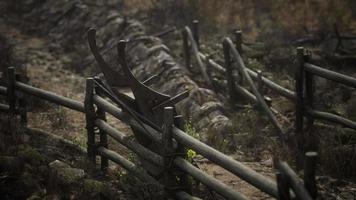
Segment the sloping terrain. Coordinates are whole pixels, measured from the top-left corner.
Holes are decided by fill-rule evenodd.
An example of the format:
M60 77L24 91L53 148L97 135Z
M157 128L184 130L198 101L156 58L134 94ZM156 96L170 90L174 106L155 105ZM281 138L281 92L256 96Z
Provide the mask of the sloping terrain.
M34 35L25 33L21 30L10 25L2 24L0 29L2 34L6 36L14 44L12 52L13 63L20 65L26 69L30 84L35 86L76 100L83 101L84 96L85 78L81 75L76 74L71 71L68 66L73 62L73 56L60 51L51 49L52 44L47 38L40 35ZM43 130L49 133L54 134L73 142L73 143L82 147L86 147L86 140L85 119L83 114L48 103L38 99L31 99L30 109L28 115L29 120L28 125L29 127ZM217 167L212 163L205 160L196 159L199 167L203 170L221 180L225 183L233 186L238 190L255 199L259 199L268 197L239 179L235 177L231 177L231 174ZM245 163L258 171L263 172L272 177L274 172L271 169L272 165L264 166L254 162L247 162ZM130 134L130 129L122 123L109 117L109 122L117 128L125 133ZM127 150L115 142L110 140L110 147L120 153L130 157L131 155ZM211 196L204 187L199 187L202 189L197 189L198 194ZM122 170L112 165L111 167L113 171ZM243 153L238 159L243 160Z
M15 60L14 65L27 68L27 73L32 85L78 100L83 101L85 77L94 75L98 72L97 67L91 56L86 40L86 30L90 27L98 27L98 43L102 49L113 48L106 54L105 59L113 66L117 66L116 51L112 44L116 43L118 39L128 38L133 39L146 35L143 27L134 20L125 21L114 8L89 3L85 1L66 2L62 1L51 2L41 1L26 1L27 5L15 8L23 11L21 17L9 15L4 19L1 28L1 32L12 41ZM160 91L171 94L175 94L185 89L189 89L193 91L190 99L177 106L181 112L188 117L195 116L191 123L196 126L195 131L201 133L204 140L219 148L223 148L225 141L231 142L235 140L245 142L252 149L242 152L236 147L232 156L261 173L273 178L273 164L272 153L276 153L273 145L268 145L268 152L264 149L257 151L259 160L250 157L260 143L270 143L270 140L263 137L258 141L248 135L256 127L248 128L240 124L247 123L254 124L257 118L251 117L251 108L247 108L237 115L232 128L238 129L236 137L227 134L231 125L229 119L230 115L215 93L210 90L198 87L194 77L188 76L184 69L169 54L178 54L175 48L171 52L167 52L160 39L151 38L141 43L135 43L128 47L129 60L135 74L139 79L143 80L153 74L159 74L160 78L151 86ZM29 126L43 130L58 135L84 147L86 143L86 133L84 115L35 99L29 114ZM254 199L269 198L260 192L211 163L198 157L196 162L205 171ZM348 198L354 196L354 190L349 187L349 182L320 177L322 191L336 191L340 198ZM129 128L118 121L109 118L110 123L126 133L130 134ZM291 110L292 105L283 100L272 102L282 110ZM109 145L124 155L130 156L129 152L111 140ZM204 133L207 121L213 121L212 129ZM152 55L148 56L142 52L152 49ZM291 85L287 75L284 81L286 85ZM208 192L202 188L202 194L210 197ZM330 132L335 130L331 127L325 127ZM162 31L150 28L150 32ZM173 37L179 38L178 33L174 33ZM120 170L113 166L112 166L113 170ZM174 41L173 46L178 42Z

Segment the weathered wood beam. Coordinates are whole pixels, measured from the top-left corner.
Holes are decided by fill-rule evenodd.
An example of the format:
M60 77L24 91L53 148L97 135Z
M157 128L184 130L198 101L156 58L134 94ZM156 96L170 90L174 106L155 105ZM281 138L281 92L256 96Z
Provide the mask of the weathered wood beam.
M7 88L3 86L0 86L0 94L6 95L7 93Z
M327 79L335 81L349 86L352 87L356 88L356 79L352 77L339 73L329 70L325 69L315 65L309 63L305 63L304 65L304 69L309 72Z
M36 97L44 99L53 103L55 103L74 110L85 113L84 112L84 104L81 102L56 94L52 92L47 91L28 85L20 82L16 82L15 84L15 88L23 92Z

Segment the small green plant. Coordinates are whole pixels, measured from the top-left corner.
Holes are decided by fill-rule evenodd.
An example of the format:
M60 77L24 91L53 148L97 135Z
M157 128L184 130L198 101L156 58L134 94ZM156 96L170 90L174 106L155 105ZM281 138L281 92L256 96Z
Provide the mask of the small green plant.
M192 163L194 158L195 158L197 154L194 150L190 149L188 149L187 152L187 160L191 163Z
M130 152L128 155L128 160L134 163L137 163L137 157L134 153Z
M85 148L87 144L86 145L87 142L86 137L76 137L73 139L73 143Z
M190 120L184 125L184 131L189 135L197 139L199 139L200 135L199 134L193 126Z
M116 170L114 170L113 175L117 177L119 179L127 173L123 170L119 169Z
M189 135L197 139L199 139L199 134L193 126L191 121L189 120L184 126L184 131ZM195 151L191 149L187 149L187 154L186 156L188 161L191 163L193 162L194 157L196 157L197 153Z

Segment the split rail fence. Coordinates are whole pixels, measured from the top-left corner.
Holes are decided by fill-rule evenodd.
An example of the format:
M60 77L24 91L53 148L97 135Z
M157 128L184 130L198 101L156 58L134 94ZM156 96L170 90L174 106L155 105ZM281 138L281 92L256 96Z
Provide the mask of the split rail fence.
M261 71L254 71L246 67L241 57L243 50L242 32L238 30L234 32L235 38L235 44L228 38L224 38L222 43L225 63L225 68L211 59L199 50L199 22L195 19L192 24L192 32L188 26L182 30L183 46L183 53L186 67L191 70L191 56L195 58L201 73L207 84L211 84L210 74L206 71L214 71L225 75L227 82L227 88L230 99L233 103L237 101L242 97L252 103L260 106L271 122L279 132L279 137L284 140L284 131L276 118L277 111L271 107L271 99L263 95L261 87L266 87L275 93L282 96L291 101L295 104L295 130L297 138L299 157L303 157L305 152L304 145L306 138L304 131L304 118L307 118L309 127L312 125L315 119L325 120L331 122L356 130L356 122L332 113L320 111L314 108L313 103L314 83L313 78L317 76L343 84L351 87L356 88L356 79L352 77L317 66L310 63L310 52L302 47L297 47L297 59L298 63L294 78L295 84L294 91L284 87L263 76ZM242 86L242 81L246 81L252 92Z
M95 79L89 78L86 82L86 93L84 103L63 96L28 85L18 80L14 68L10 67L7 71L7 82L4 86L0 86L0 94L5 96L8 104L0 103L0 111L7 113L9 117L20 116L22 126L27 126L27 118L26 95L45 100L85 114L87 134L87 156L95 165L97 156L101 156L100 163L101 169L106 172L109 160L121 166L141 180L149 183L158 184L165 188L168 194L178 199L200 199L191 195L191 188L187 187L187 175L192 177L227 199L248 199L247 197L202 171L187 160L183 150L189 148L213 162L262 191L278 199L315 199L317 195L315 176L317 154L311 151L306 154L304 174L304 182L300 179L287 163L281 161L277 167L276 182L270 179L239 162L190 136L178 127L174 126L173 107L164 108L164 125L162 129L146 123L141 124L121 109L105 98L105 92L96 83ZM119 154L109 149L108 144L108 135L135 153L147 162L164 169L164 181L158 179ZM106 114L109 114L129 125L134 129L162 146L162 152L156 153L146 148L131 137L109 125L106 121ZM172 188L172 182L169 178L171 173L179 174L179 185Z

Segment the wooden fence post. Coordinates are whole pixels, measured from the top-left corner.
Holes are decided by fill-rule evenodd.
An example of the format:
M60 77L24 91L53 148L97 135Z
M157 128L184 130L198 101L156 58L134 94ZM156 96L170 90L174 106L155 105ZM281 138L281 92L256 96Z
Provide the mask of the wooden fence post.
M314 84L313 79L314 75L313 74L306 71L304 72L305 74L305 107L313 109L313 102ZM307 126L310 127L313 125L314 121L313 117L307 116L308 122L307 121ZM308 50L306 55L304 55L304 62L308 62L310 59L310 53Z
M162 137L163 149L164 163L166 170L164 177L164 184L166 188L170 188L170 187L173 183L173 179L169 172L169 168L170 170L172 162L171 164L172 153L168 150L172 149L172 130L174 122L174 111L173 107L166 107L164 108L163 119L163 133Z
M16 120L15 122L16 116L16 100L17 102L15 91L15 80L16 82L15 68L13 67L9 67L7 70L7 98L9 106L8 125L11 135L11 140L16 141L17 143L18 139L17 131L15 131L16 125L15 126Z
M92 78L87 78L86 81L86 90L84 103L86 120L87 138L87 152L89 160L94 163L96 162L95 147L95 132L94 127L95 119L96 115L93 101L94 89L94 79Z
M297 147L297 170L301 170L303 161L304 153L304 138L303 127L304 105L304 62L305 64L304 55L304 48L302 47L298 47L297 50L297 62L298 60L297 68L295 74L295 83L296 97L297 95L296 102L296 109L295 113L296 117L295 122L295 127Z
M264 91L262 77L262 72L261 70L257 70L257 84L258 90L262 96L264 93L263 89Z
M27 125L27 105L26 94L22 92L20 95L21 95L19 99L19 104L20 118L20 122L22 127L26 127ZM23 76L20 76L19 79L20 82L23 82L24 78Z
M100 142L100 146L107 148L108 148L108 143L107 134L103 131L100 129L99 128ZM97 117L98 118L104 121L106 121L106 116L105 112L101 107L97 107L96 115ZM106 172L108 168L108 159L105 157L101 156L100 161L101 159L101 170L104 172ZM95 86L95 91L97 95L101 96L100 90L96 90L98 89Z
M227 43L224 42L223 45L224 57L226 73L227 85L230 98L230 103L233 104L237 99L235 80L233 74L231 56L230 52L230 48Z
M193 20L192 23L192 29L193 37L197 45L198 49L199 51L200 49L200 43L199 39L200 41L199 32L199 21L197 20Z
M265 100L264 94L264 91L262 77L262 72L261 70L257 70L257 76L258 74L257 81L257 87L258 91ZM256 132L260 135L262 135L263 123L263 115L259 114L257 118L257 122L256 124L257 130ZM257 110L262 113L263 113L263 111L261 107L257 104L258 105ZM268 105L269 107L271 106L269 105Z
M277 181L278 195L278 200L289 200L291 199L289 190L290 188L290 183L286 175L279 171L277 171L276 174Z
M243 54L242 45L242 31L240 30L235 30L234 32L235 38L235 42L236 48L241 56Z
M163 135L162 138L163 144L166 149L168 149L172 148L172 128L174 121L174 112L173 107L165 107L164 110L163 117L164 123L163 127L164 127L163 131Z
M184 28L182 31L183 47L183 54L185 62L185 64L188 70L191 70L191 62L190 47L188 39L188 34Z
M211 55L206 55L206 59L204 65L205 63L206 69L206 73L211 82L211 86L212 86L214 90L215 88L215 87L213 83L213 79L212 72L213 70L210 64L209 65L209 61L211 57Z
M15 68L13 67L9 67L7 70L7 77L8 81L7 90L7 97L9 105L9 110L10 118L12 118L15 116L16 110L16 103L15 86L16 77L15 72Z
M181 173L179 177L180 179L180 185L187 193L192 194L192 186L191 179L190 181L188 174L182 171L179 173ZM179 115L174 117L175 126L182 130L184 130L184 127L185 123L182 115ZM184 157L187 157L187 149L185 146L180 143L178 143L177 152L177 154L184 155Z
M263 74L261 70L257 70L257 86L258 90L262 96L263 96L265 101L269 108L270 107L272 106L272 99L270 97L264 96L265 90L264 83L262 79L263 79Z
M308 152L305 154L304 171L304 185L312 198L315 199L316 199L318 194L317 189L315 173L316 173L316 166L318 154L315 152Z
M234 31L235 40L235 44L236 48L240 55L241 56L243 55L242 44L242 31L238 29ZM243 76L239 70L238 74L239 76L239 80L235 80L240 84L242 84L243 80Z

